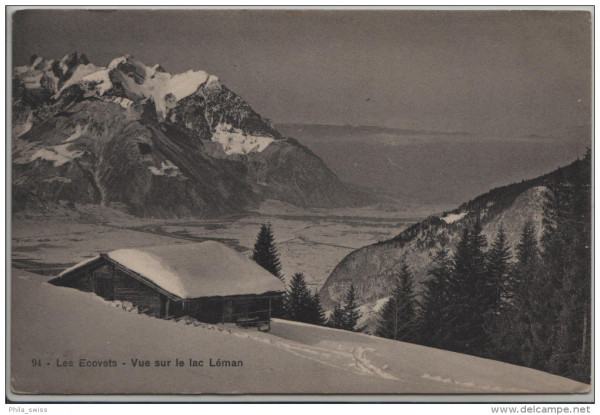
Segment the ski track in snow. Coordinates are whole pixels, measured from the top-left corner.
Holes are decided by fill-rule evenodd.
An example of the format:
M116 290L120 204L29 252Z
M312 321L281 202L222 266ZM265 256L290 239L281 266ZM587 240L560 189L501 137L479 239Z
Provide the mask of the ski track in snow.
M338 350L327 349L315 346L310 346L276 338L272 339L266 339L261 337L232 332L235 335L239 337L246 337L250 339L272 345L284 350L296 356L332 367L345 370L360 375L375 376L390 380L400 380L371 363L367 357L367 352L375 350L373 349L354 347L349 350L345 349L342 344L338 344Z
M445 378L439 375L434 376L426 373L421 376L425 379L448 384L452 384L490 392L500 392L509 393L513 392L520 393L530 393L532 392L526 389L514 388L508 389L498 386L478 385L472 382L463 382L449 378Z
M396 377L375 365L367 358L367 353L377 351L372 348L356 347L350 347L341 343L336 343L336 349L315 346L311 346L280 338L272 335L235 328L200 322L184 317L171 320L176 323L206 330L211 330L241 338L245 338L281 349L301 358L317 362L324 365L364 376L373 376L389 380L408 382ZM129 312L136 311L135 307L131 303L120 301L111 301L110 304Z
M382 378L386 379L397 380L401 380L386 372L381 368L378 367L371 363L367 356L366 357L367 352L372 352L376 349L366 348L357 347L352 349L352 353L355 359L355 363L357 367L362 371L364 371L368 374L373 374Z
M213 331L247 339L275 347L301 358L319 363L332 368L341 369L350 373L366 376L371 376L393 381L408 383L412 381L397 377L386 371L386 365L381 368L371 362L367 355L377 351L373 348L356 346L349 344L334 342L329 348L309 345L278 337L267 333L251 331L231 326L220 326L220 324L212 324L200 322L190 317L183 317L170 320L177 324L184 324L193 328ZM476 392L499 393L532 393L527 388L513 388L507 389L500 386L490 385L482 385L471 382L466 382L439 375L424 373L420 377L427 381L437 382L467 388ZM130 302L112 301L109 304L128 312L133 312L137 310ZM296 322L290 321L286 323L294 324ZM106 300L98 299L102 301L106 303Z
M277 337L267 338L268 335L250 332L241 329L219 328L202 322L198 327L210 330L217 330L241 338L245 338L282 349L298 357L355 374L366 376L372 376L393 381L408 383L409 380L398 378L385 370L372 363L366 355L371 352L376 352L376 349L356 346L350 347L338 342L335 349L311 346L287 340ZM424 373L421 377L428 381L445 383L480 391L496 393L500 392L531 393L526 389L515 388L507 390L501 386L485 385L479 385L472 382L464 382L441 376Z
M248 338L252 340L277 347L286 351L296 356L323 364L327 366L345 370L359 375L376 376L385 379L403 381L373 364L367 357L367 352L373 352L376 350L371 348L353 347L349 350L342 344L337 344L337 350L328 349L316 346L310 346L282 339L277 337L267 338L262 335L255 335L236 329L226 329L225 332L241 338ZM208 329L214 329L214 326L206 325Z

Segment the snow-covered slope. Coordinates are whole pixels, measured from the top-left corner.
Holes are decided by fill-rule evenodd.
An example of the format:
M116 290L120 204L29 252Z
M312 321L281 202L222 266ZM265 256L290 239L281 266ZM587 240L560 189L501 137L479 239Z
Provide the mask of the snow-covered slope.
M11 387L15 393L161 393L165 394L324 393L463 393L472 394L512 392L521 393L579 393L589 391L588 385L538 371L465 355L348 332L275 319L270 334L228 326L199 324L161 320L138 314L127 305L106 301L93 294L47 284L42 276L12 269L11 360ZM114 367L79 367L80 358L89 361L114 361ZM218 359L243 363L234 367L210 366L211 358L214 365ZM133 367L133 359L150 361L150 367ZM205 361L203 367L190 367L189 359ZM171 361L168 367L155 367L155 361ZM74 367L56 367L66 361L73 361ZM175 359L184 360L184 367L175 367ZM41 366L32 366L32 359L40 359Z
M170 74L159 65L149 66L131 56L115 58L105 67L92 64L85 55L73 53L56 61L33 56L29 65L16 67L13 72L12 122L14 210L36 208L59 202L124 206L128 212L138 216L196 216L209 217L239 213L268 197L299 205L327 207L360 204L363 195L341 182L317 156L291 138L284 138L267 119L254 111L249 104L222 84L217 77L200 70L191 70L178 74Z

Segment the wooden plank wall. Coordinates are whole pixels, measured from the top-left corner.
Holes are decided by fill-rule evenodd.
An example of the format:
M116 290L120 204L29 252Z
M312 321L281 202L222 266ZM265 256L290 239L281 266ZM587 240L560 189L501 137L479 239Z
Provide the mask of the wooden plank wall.
M82 291L89 292L94 292L94 282L93 277L92 270L88 269L83 272L81 276L77 276L76 278L70 278L69 281L63 284L65 286L77 289Z
M115 300L130 301L140 309L147 309L149 313L153 313L159 316L161 309L161 295L152 289L126 274L118 270L114 270L114 280Z

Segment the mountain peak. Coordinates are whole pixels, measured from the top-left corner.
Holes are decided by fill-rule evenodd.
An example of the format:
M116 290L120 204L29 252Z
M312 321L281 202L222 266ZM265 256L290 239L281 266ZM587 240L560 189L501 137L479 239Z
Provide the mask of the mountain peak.
M135 101L142 99L151 99L155 104L157 113L161 119L165 119L169 111L176 103L193 94L204 84L212 88L221 87L217 77L201 70L191 70L178 74L167 73L161 65L149 66L131 55L125 55L112 59L106 67L98 66L91 63L85 54L72 53L66 55L59 61L47 61L43 58L36 55L32 55L29 66L15 67L15 77L23 83L25 89L43 89L58 100L62 93L71 86L76 85L83 91L85 96L120 96ZM41 83L43 77L52 81Z
M240 212L268 197L302 205L317 206L353 204L362 196L345 185L310 151L292 140L285 140L270 122L254 111L245 100L220 83L217 77L201 70L190 70L176 74L167 73L160 65L149 66L129 54L111 60L107 66L95 66L85 55L74 52L58 60L46 60L38 56L32 57L29 65L15 68L13 83L13 179L16 208L34 208L58 201L120 206L132 214L143 216L198 216L207 217Z
M63 70L63 73L67 73L68 70L74 68L79 65L88 65L90 62L85 54L78 54L77 52L73 52L66 55L62 58L60 62L60 66Z
M73 52L60 59L47 61L38 55L31 56L29 65L14 68L15 98L29 97L29 103L34 109L44 101L63 102L63 107L81 99L94 99L118 104L126 110L132 108L131 104L144 101L152 102L152 110L156 115L151 118L174 124L200 138L211 138L221 144L226 154L243 153L266 148L265 143L282 137L270 122L254 112L248 104L221 84L218 77L201 70L190 70L175 74L168 73L160 64L150 66L133 56L126 54L112 59L107 66L97 66L89 61L86 55ZM200 110L204 120L198 119ZM207 106L212 107L208 113Z
M111 60L107 67L110 68L116 68L119 64L123 62L127 62L127 60L133 58L129 55L125 55L118 57Z

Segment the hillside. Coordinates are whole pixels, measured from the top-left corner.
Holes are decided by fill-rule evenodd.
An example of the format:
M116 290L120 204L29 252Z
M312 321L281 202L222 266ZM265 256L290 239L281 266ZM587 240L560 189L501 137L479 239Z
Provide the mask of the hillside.
M176 322L138 314L125 304L107 302L92 294L47 284L42 276L13 269L11 283L11 388L14 393L125 394L131 393L196 394L358 393L363 394L386 393L459 393L478 394L501 393L583 393L589 391L589 385L530 369L446 351L359 334L275 319L270 334L230 327L186 324L184 320ZM209 360L243 361L243 365L235 367L209 367ZM133 367L133 359L150 361L150 367ZM189 359L205 361L205 367L190 367ZM107 366L88 367L86 362L108 361ZM172 362L168 367L154 367L155 360ZM175 359L184 360L184 367L175 367ZM41 366L32 365L32 359L40 359ZM78 366L80 359L86 359L83 367ZM74 361L74 367L68 367L68 361Z
M246 101L231 91L214 76L200 70L171 75L159 65L149 66L130 56L113 59L106 67L93 65L84 54L73 53L59 60L48 60L33 55L29 65L14 68L12 88L13 211L44 208L54 204L91 204L115 207L133 215L148 217L213 217L243 212L269 197L301 206L325 207L355 205L369 200L366 194L342 183L314 153L293 139L282 136L270 121L255 112Z
M341 301L350 283L355 285L361 303L371 303L389 295L395 276L403 259L408 263L417 283L417 288L427 277L434 253L441 248L453 249L464 227L472 225L477 218L481 219L484 234L489 242L494 238L499 228L503 226L509 244L514 247L519 239L519 235L525 222L530 219L534 221L539 238L542 231L543 200L546 186L562 179L567 180L590 173L589 161L577 160L569 165L537 178L494 189L462 205L456 209L438 216L433 216L408 228L392 239L361 248L350 253L339 263L330 275L321 290L321 298L326 307L331 307L337 302Z

